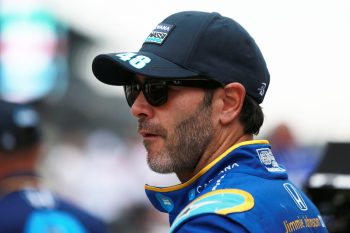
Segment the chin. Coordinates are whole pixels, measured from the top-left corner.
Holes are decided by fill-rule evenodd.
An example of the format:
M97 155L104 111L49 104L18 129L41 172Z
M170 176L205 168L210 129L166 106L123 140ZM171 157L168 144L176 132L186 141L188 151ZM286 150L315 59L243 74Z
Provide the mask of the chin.
M152 171L163 174L173 173L174 171L172 163L166 156L167 155L163 154L157 153L159 154L152 154L154 155L149 154L147 159L148 165Z

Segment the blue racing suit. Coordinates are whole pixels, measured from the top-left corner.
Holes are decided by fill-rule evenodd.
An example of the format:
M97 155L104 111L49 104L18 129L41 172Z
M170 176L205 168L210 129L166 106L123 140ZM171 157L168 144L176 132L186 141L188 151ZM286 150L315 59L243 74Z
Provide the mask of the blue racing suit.
M309 198L289 181L285 169L277 163L272 153L268 140L253 140L240 143L233 146L205 167L187 182L174 186L161 188L145 185L146 194L153 205L160 211L168 213L171 227L169 232L195 232L206 233L213 232L217 233L224 232L285 233L328 232L326 227L318 210Z

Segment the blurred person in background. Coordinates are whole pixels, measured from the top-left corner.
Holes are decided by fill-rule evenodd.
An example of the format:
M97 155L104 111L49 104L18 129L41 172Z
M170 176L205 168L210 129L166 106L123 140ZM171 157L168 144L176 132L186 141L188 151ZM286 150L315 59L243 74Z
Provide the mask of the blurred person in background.
M100 81L112 85L124 86L125 95L133 116L138 119L138 132L143 138L144 145L148 153L147 160L151 169L160 173L175 173L182 184L163 188L146 185L146 193L152 204L159 210L169 214L170 232L275 232L328 232L317 208L306 195L289 181L286 171L276 162L268 140L254 140L254 134L258 134L264 118L261 105L269 85L270 77L263 57L254 40L243 27L233 20L216 13L190 11L174 13L162 21L149 35L138 52L130 52L103 54L96 56L92 65L93 73Z
M316 167L321 157L322 148L321 146L303 145L297 141L293 131L290 126L286 123L281 123L276 125L272 130L267 137L271 145L277 161L286 168L290 180L296 185L300 188L304 189L306 182Z
M65 135L60 136L64 140L56 141L55 145L51 146L45 156L42 160L40 170L45 176L47 184L63 196L77 204L81 207L93 213L108 224L109 228L112 232L125 233L163 233L168 231L161 229L167 226L167 216L163 213L155 211L148 201L146 196L142 192L144 184L148 182L159 184L163 184L165 179L172 180L166 176L162 177L156 176L157 173L151 171L146 164L140 161L140 155L144 154L144 148L140 140L132 140L127 137L122 138L117 134L109 129L103 128L98 128L83 134L78 131L65 131ZM132 169L133 173L129 174ZM127 178L124 174L128 174Z
M102 221L91 214L79 208L74 204L62 198L42 185L41 178L37 171L38 163L40 159L42 144L42 133L40 117L34 107L27 104L12 103L4 100L0 100L0 233L46 233L50 232L61 233L107 233L107 227Z

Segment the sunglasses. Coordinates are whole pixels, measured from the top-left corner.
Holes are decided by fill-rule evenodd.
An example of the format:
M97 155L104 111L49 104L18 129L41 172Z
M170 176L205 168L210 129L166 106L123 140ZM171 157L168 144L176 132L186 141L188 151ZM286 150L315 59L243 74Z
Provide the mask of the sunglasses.
M140 92L142 91L148 103L154 106L160 106L166 103L168 99L168 94L169 86L175 86L194 87L199 88L212 89L225 86L219 82L214 80L204 79L168 80L151 79L147 79L144 83L133 82L133 83L124 86L124 91L128 105L131 107L134 103Z

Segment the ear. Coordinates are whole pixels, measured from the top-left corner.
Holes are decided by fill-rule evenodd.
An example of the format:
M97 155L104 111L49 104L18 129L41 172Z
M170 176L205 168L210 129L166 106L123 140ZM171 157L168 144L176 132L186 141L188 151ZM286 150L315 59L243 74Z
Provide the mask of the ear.
M241 111L246 93L245 89L243 85L239 83L229 83L231 84L227 84L224 88L224 92L222 96L223 103L220 116L220 122L225 125L231 123L234 119L238 119L238 117Z

